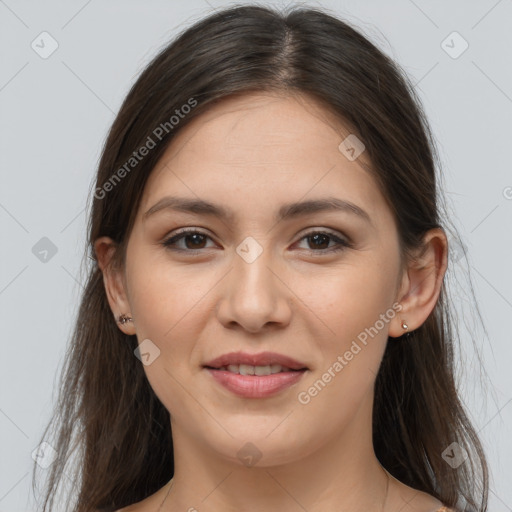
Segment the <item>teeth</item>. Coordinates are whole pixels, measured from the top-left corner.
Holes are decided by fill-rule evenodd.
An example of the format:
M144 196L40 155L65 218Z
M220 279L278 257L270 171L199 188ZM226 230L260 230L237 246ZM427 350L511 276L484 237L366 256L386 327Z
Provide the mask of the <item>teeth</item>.
M254 369L254 374L257 375L261 376L262 375L270 375L271 373L271 367L267 365L268 366L255 366Z
M288 368L277 364L268 365L264 366L255 366L242 364L240 365L235 365L231 364L231 365L224 366L218 369L242 375L252 375L261 376L273 374L283 372L292 371Z
M255 367L253 366L242 364L240 365L239 366L239 371L240 375L254 375L255 371Z

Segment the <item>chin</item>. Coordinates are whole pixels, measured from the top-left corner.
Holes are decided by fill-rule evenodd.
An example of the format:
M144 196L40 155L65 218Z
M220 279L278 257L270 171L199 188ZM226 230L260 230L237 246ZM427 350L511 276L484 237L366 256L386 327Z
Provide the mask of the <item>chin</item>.
M252 430L247 428L247 423L239 429L226 428L233 436L226 435L219 439L205 439L204 443L209 444L214 452L228 462L247 467L272 467L292 463L302 458L315 448L309 439L300 440L295 438L291 438L286 432L280 433L276 431L272 432L272 428L266 429L263 433L260 428ZM280 423L276 422L273 428Z

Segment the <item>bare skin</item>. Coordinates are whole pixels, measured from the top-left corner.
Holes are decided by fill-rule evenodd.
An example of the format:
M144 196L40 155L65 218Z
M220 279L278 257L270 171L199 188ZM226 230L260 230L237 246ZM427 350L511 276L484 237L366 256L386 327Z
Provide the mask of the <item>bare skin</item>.
M125 508L122 512L191 511L211 512L279 510L286 512L375 511L434 512L443 505L435 498L390 478L384 510L383 506L388 476L377 460L372 443L373 385L388 339L403 335L403 319L412 331L424 323L436 304L447 264L447 238L441 229L430 230L425 237L425 252L401 268L397 228L390 209L368 169L365 152L352 162L337 147L350 132L311 98L255 93L225 100L187 125L169 146L148 180L128 245L125 269L116 272L107 265L115 247L108 237L97 239L95 247L113 315L128 314L135 320L118 327L128 334L136 334L139 342L149 339L161 352L144 370L153 389L170 414L174 446L175 472L169 495L170 482L145 500ZM252 353L271 351L293 357L309 368L297 383L268 398L241 398L214 381L203 365L213 358L236 349ZM283 204L332 197L352 202L367 213L370 221L347 211L321 211L278 221L274 217ZM233 210L232 220L165 209L143 217L162 198L169 195L205 200ZM348 351L359 335L386 315L376 334L334 375L333 364ZM248 236L256 241L262 253L248 264L236 250ZM249 468L237 454L248 442L258 448L259 460ZM181 238L172 248L161 245L184 226L206 236ZM307 392L331 368L331 379L318 393ZM352 244L334 253L335 236ZM317 232L325 234L320 246L312 239Z
M395 479L390 482L385 511L416 512L437 512L442 506L441 502L428 494L424 492L416 490L402 483ZM177 512L178 510L190 512L195 512L194 509L179 507L170 502L171 496L169 492L172 482L172 480L156 493L140 502L118 510L117 512L161 512L168 511ZM196 511L210 510L201 503L201 499L196 499L193 501L196 505ZM334 512L339 512L346 509L342 508L326 509ZM301 511L301 507L298 504L294 510ZM447 508L442 512L455 512ZM381 510L378 507L374 510Z

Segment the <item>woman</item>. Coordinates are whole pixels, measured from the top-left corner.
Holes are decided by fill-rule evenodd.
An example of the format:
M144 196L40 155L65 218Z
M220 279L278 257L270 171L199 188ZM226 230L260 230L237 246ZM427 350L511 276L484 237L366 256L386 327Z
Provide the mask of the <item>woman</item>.
M89 228L89 247L93 261L81 305L58 409L60 428L44 508L51 505L76 441L80 449L75 511L224 511L228 510L405 511L487 510L488 470L481 444L459 401L453 374L453 336L444 279L448 264L448 242L441 218L441 193L437 184L434 146L424 115L407 79L389 59L358 32L340 20L318 9L296 9L284 14L263 7L245 6L219 11L186 30L148 65L131 89L109 133L98 169Z

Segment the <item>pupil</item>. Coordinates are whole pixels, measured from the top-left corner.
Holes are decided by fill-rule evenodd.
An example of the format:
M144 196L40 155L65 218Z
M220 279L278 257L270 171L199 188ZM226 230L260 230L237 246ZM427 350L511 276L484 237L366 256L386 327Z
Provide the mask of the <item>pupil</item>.
M204 237L204 235L200 234L191 234L193 235L188 235L187 239L190 240L190 239L194 239L194 243L193 241L192 245L196 246L192 248L197 248L197 241L200 245L201 243L201 237L205 238ZM202 240L203 242L205 241L203 240ZM188 243L187 245L189 245ZM188 248L190 248L189 246Z
M312 236L313 240L315 240L314 246L318 248L319 246L320 245L316 244L316 241L323 238L324 240L324 241L329 238L327 235L323 234L316 234ZM327 240L327 244L328 246L328 242Z

